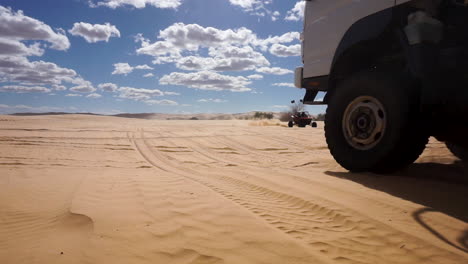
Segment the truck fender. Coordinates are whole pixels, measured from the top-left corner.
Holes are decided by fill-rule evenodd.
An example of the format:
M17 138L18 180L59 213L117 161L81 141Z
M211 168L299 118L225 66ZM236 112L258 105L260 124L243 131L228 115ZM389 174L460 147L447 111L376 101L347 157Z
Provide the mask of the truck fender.
M393 19L393 7L378 12L363 18L355 22L347 31L344 35L339 44L334 56L330 73L329 79L328 92L324 99L324 102L328 102L328 98L333 94L335 85L336 75L339 74L339 65L343 62L342 59L346 60L345 56L347 51L360 44L361 43L375 39L382 35L392 23Z

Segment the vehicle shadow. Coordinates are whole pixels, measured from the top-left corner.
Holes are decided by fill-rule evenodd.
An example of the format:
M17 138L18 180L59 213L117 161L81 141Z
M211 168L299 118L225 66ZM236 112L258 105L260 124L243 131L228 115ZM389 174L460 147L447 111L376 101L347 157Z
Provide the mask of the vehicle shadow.
M455 248L456 248L466 253L468 253L468 229L462 232L461 236L457 239L458 245L454 243L448 239L442 234L425 222L421 216L426 213L431 212L437 212L436 210L429 208L425 207L427 208L423 208L419 209L412 213L413 218L422 226L427 230L430 232L439 239Z
M458 161L451 164L425 163L416 163L411 165L405 170L395 173L387 175L381 175L370 173L337 172L329 171L324 172L328 175L353 181L370 188L385 192L394 196L420 204L421 204L466 222L468 222L468 165Z
M370 188L425 206L425 207L414 212L412 215L416 222L417 222L439 239L452 246L464 252L468 252L468 229L464 231L457 240L456 244L447 239L422 219L421 215L430 212L440 212L468 223L468 164L457 161L452 164L424 163L416 163L411 165L405 170L389 175L379 175L371 173L363 173L341 172L325 171L327 175L349 180L363 185Z

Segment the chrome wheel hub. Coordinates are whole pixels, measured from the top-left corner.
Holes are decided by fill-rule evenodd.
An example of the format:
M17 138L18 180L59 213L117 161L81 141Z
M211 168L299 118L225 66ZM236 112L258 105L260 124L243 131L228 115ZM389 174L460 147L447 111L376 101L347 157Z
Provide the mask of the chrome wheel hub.
M353 147L360 150L367 150L372 148L379 143L383 136L385 131L386 121L386 113L384 107L376 98L369 96L360 96L351 102L346 109L343 116L342 125L344 136L348 143Z

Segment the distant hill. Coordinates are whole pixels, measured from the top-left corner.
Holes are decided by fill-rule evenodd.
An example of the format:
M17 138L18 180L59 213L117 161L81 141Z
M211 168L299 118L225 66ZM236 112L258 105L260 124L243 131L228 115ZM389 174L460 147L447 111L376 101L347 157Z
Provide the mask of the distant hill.
M88 113L77 113L59 112L54 112L36 113L25 112L23 113L16 113L10 114L8 115L19 116L34 116L51 115L72 115L70 114L77 115L95 115L99 116L102 114Z
M177 114L155 113L124 113L112 115L106 115L91 113L74 113L58 112L36 113L15 113L10 115L19 116L30 116L53 115L68 115L72 114L77 115L87 115L106 116L110 116L126 118L148 119L151 120L239 120L248 120L252 119L257 111L251 111L253 112L241 113L228 114L222 113L210 113L188 114ZM273 118L275 119L279 118L280 113L276 112L268 112L273 114Z
M188 114L175 114L153 113L140 113L132 114L128 113L113 115L117 117L134 118L144 119L163 120L224 120L247 119L252 119L255 114L255 110L251 112L243 113L226 114L222 113L210 113ZM275 119L279 117L280 113L272 112Z
M273 119L279 119L283 113L279 112L272 112L250 111L252 112L240 113L229 114L221 113L210 113L188 114L178 114L156 113L124 113L112 115L107 115L91 113L77 113L57 112L35 113L14 113L9 115L18 116L32 116L55 115L83 115L106 116L110 116L126 118L131 118L153 120L251 120L255 119L254 117L256 112L266 113L270 113L273 115ZM313 116L314 120L319 121L323 121L326 114L319 114Z

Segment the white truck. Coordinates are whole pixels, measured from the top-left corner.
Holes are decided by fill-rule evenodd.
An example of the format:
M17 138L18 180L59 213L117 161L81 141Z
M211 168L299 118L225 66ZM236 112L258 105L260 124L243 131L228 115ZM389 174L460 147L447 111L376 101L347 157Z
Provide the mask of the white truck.
M328 104L325 122L325 135L330 152L339 164L351 171L370 171L380 173L392 172L413 163L424 150L430 136L445 142L455 155L466 161L468 155L468 0L306 0L303 32L301 36L303 66L295 70L295 86L306 90L303 102L307 104ZM323 101L316 101L317 92L327 92Z

